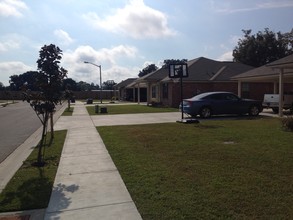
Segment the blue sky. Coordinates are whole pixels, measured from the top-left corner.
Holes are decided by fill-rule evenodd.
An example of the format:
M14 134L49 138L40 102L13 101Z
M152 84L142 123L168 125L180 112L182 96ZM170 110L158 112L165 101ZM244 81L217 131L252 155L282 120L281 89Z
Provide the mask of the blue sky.
M273 31L290 32L293 27L293 0L169 0L61 0L0 0L0 81L5 85L9 85L9 76L23 73L30 70L37 70L36 63L41 47L46 44L56 44L64 52L61 65L69 71L68 76L77 81L99 84L99 68L82 62L88 61L102 66L102 81L113 80L117 83L129 77L137 77L139 71L149 64L154 63L159 67L164 59L192 59L203 56L214 60L232 60L232 51L242 36L242 29L252 29L253 34L268 28Z

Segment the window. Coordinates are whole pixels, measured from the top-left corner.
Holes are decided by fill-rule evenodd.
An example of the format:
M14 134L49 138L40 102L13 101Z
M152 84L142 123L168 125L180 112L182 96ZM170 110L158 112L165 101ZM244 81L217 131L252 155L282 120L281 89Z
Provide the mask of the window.
M250 94L250 88L249 83L242 83L242 98L249 98Z
M168 98L168 83L164 83L163 86L163 98L166 99Z
M156 86L152 86L152 98L156 98L157 88Z
M225 96L225 100L234 101L238 101L238 97L232 94L228 94L226 95Z

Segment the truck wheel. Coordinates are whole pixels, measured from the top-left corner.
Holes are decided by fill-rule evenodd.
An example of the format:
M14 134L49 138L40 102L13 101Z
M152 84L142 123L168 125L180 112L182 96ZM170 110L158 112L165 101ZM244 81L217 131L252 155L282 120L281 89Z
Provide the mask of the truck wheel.
M279 108L272 108L273 112L276 114L280 113L279 112Z
M254 105L250 107L249 111L249 115L251 116L255 116L259 115L259 111L260 113L258 106Z
M207 118L211 117L211 113L212 113L210 108L208 107L203 107L200 111L200 116L203 118Z

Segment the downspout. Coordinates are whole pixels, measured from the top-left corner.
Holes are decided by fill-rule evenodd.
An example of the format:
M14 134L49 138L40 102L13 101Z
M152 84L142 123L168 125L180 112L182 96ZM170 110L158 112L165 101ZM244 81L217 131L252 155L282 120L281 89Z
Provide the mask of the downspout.
M284 79L283 74L284 76L284 69L282 68L280 69L279 80L279 117L283 117L283 105L284 89L283 84Z

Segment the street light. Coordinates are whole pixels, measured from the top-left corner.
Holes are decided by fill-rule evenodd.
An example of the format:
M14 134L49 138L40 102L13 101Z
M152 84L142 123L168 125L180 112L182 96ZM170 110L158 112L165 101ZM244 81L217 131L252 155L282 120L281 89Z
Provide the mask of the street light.
M99 68L100 74L100 101L102 104L102 82L101 69L101 65L99 65L86 61L84 61L84 63L93 65Z

